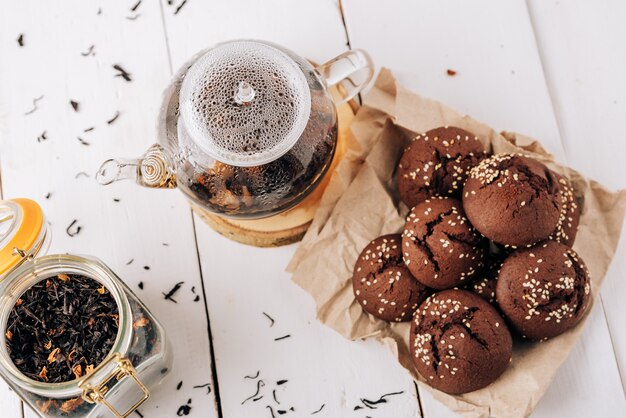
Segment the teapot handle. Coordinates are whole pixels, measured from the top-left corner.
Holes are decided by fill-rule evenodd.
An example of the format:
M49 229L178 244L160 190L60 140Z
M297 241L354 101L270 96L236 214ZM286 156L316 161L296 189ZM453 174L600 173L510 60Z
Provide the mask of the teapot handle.
M363 90L369 83L372 79L374 74L374 67L373 62L369 54L360 49L354 49L346 52L315 68L325 80L328 87L337 85L341 95L339 99L335 99L336 106L344 103L351 99Z

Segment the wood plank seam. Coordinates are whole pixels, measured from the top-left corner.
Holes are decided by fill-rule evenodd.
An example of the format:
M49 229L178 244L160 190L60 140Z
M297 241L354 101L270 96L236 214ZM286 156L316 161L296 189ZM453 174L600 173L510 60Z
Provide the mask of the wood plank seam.
M421 418L425 418L424 415L423 408L421 402L419 388L417 384L417 382L413 381L417 397L418 403L418 408L419 414Z
M559 138L564 154L565 164L568 160L568 151L565 145L567 143L563 139L562 119L560 109L556 105L548 74L545 68L545 60L543 51L539 42L538 41L538 36L530 5L529 0L525 0L526 8L531 26L534 40L539 56L539 60L541 64L541 68L543 77L553 111L557 127ZM614 340L608 320L603 300L601 290L598 295L598 301L600 304L611 342L611 347L623 392L626 396L626 388L624 384L623 374L617 356Z
M563 140L563 131L560 118L558 117L558 113L554 98L553 92L551 88L551 84L545 67L545 59L540 45L537 38L537 32L531 11L530 10L529 0L525 0L526 9L527 15L532 31L533 40L538 54L541 67L541 72L544 83L553 112L556 124L558 137L565 160L567 163L567 150L565 146L565 142Z
M612 332L607 316L604 304L602 301L601 292L599 295L601 303L602 310L604 314L604 319L607 326L607 331L611 340L611 345L612 351L616 361L617 371L620 378L620 382L622 385L622 390L626 398L626 388L623 383L624 381L622 371L617 356L617 349L613 341L613 336Z
M352 50L351 42L350 40L349 33L344 15L343 0L338 0L338 4L339 12L346 39L346 45L348 50ZM362 105L363 101L361 92L359 92L355 98L359 105ZM417 395L419 403L419 392ZM421 404L420 407L421 410Z
M345 34L346 40L346 44L349 50L352 50L349 34L344 13L343 0L338 0L338 8ZM414 384L417 402L418 409L420 417L425 418L423 412L422 404L419 387L415 381ZM357 94L358 103L361 104L363 103L361 93Z
M346 23L345 17L344 15L343 0L338 0L338 3L339 11L343 27L344 27L344 31L346 39L346 44L349 50L352 50L349 34Z
M213 337L211 326L205 287L204 278L198 245L197 232L193 211L190 207L189 211L192 221L194 240L196 247L196 252L202 288L202 295L204 302L206 318L207 318L207 328L210 346L211 370L213 389L218 417L223 418L223 414L221 404L219 384L217 370L215 354L214 352Z
M200 255L198 246L197 231L195 220L192 209L189 207L189 216L191 217L194 243L196 250L197 264L199 272L202 289L202 295L207 323L207 330L209 342L209 348L211 364L211 372L212 388L214 395L216 409L219 418L223 418L223 414L221 404L220 393L213 339L211 328L204 276L200 259ZM159 2L160 9L163 32L170 73L170 78L174 76L174 72L168 33L163 4L163 0Z
M163 3L164 0L160 0L159 3L161 18L166 49L166 53L167 55L170 72L170 76L173 76L174 72L171 55L169 39L166 26L165 13Z

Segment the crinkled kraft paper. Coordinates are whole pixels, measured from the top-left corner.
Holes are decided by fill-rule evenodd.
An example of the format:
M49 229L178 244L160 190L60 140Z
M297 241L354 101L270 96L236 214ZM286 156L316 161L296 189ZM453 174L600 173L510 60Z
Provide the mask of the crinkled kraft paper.
M288 267L294 281L315 299L319 320L349 339L376 338L390 348L422 388L430 390L438 400L465 417L517 417L530 415L583 330L584 322L560 336L542 343L515 341L512 362L501 377L486 388L458 396L452 396L429 387L414 369L408 347L409 323L387 323L364 313L354 298L351 283L353 267L360 250L378 235L401 232L408 209L399 200L395 185L395 168L405 143L417 133L445 125L458 126L476 134L491 152L521 152L536 158L571 180L583 208L581 220L574 248L585 261L590 271L594 299L597 294L616 249L626 206L626 191L613 193L569 168L557 164L538 142L522 135L496 131L488 126L432 100L423 98L403 88L388 70L383 69L353 122L348 152L333 174L312 224Z

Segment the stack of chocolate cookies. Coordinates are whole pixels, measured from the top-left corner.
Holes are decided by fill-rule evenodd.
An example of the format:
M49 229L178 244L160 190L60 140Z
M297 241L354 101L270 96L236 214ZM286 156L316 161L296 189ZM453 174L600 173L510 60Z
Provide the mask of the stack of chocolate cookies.
M400 199L411 208L402 233L380 236L367 245L358 257L352 278L355 298L366 313L385 321L396 322L411 321L409 341L416 369L431 386L451 394L465 393L487 386L499 377L511 361L513 334L523 338L540 341L559 335L578 324L589 304L591 282L584 262L572 249L580 217L580 208L573 188L567 179L553 172L540 162L521 154L490 154L476 135L456 127L441 127L417 136L405 149L395 172Z

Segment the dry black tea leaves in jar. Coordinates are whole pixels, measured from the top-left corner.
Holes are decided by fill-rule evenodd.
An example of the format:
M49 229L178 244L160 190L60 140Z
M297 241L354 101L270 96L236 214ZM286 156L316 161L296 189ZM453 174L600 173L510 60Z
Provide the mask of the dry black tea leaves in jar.
M34 380L50 383L66 382L77 379L89 373L107 357L116 339L118 332L118 309L116 301L105 287L93 279L78 274L59 274L38 282L23 293L15 304L10 313L5 332L7 349L11 359L20 372Z

